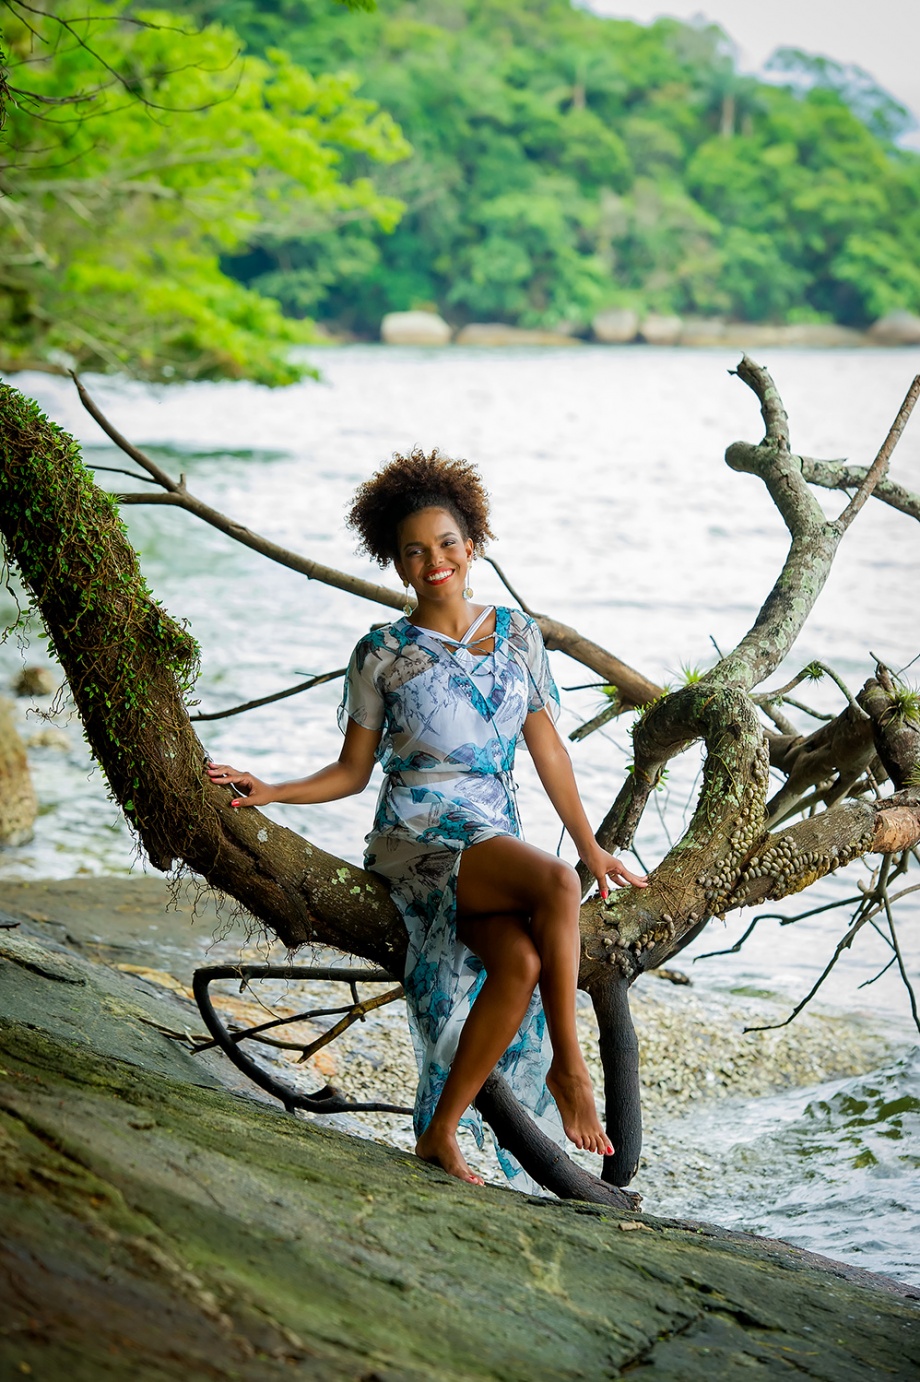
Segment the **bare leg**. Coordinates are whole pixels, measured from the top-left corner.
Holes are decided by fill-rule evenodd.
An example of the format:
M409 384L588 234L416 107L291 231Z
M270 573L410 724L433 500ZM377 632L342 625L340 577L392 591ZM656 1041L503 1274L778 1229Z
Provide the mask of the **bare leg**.
M461 1032L458 1048L431 1122L417 1143L416 1152L423 1159L434 1162L459 1179L481 1184L482 1180L471 1172L459 1149L456 1134L458 1122L498 1060L513 1040L527 1009L540 974L539 955L521 916L495 915L462 920L457 927L461 939L482 959L487 974Z
M460 933L465 939L463 928L487 911L515 912L529 919L529 930L540 960L540 988L554 1055L546 1082L558 1104L566 1135L580 1148L604 1155L612 1150L597 1114L590 1077L577 1036L575 1020L575 997L580 953L579 918L580 888L575 871L562 861L512 837L500 837L469 848L463 855L458 882L458 912L462 918Z

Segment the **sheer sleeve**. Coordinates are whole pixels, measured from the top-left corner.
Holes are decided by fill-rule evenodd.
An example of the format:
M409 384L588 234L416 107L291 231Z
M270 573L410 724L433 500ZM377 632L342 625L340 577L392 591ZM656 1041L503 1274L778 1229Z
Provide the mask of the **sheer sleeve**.
M524 631L526 663L529 684L528 693L528 713L534 713L546 707L554 721L558 718L560 707L560 697L550 669L546 650L540 629L533 619L528 617Z
M344 734L349 719L370 730L379 730L384 726L385 710L383 694L377 683L376 674L380 666L380 660L377 656L371 639L363 638L355 647L346 672L343 699L338 711L338 724Z

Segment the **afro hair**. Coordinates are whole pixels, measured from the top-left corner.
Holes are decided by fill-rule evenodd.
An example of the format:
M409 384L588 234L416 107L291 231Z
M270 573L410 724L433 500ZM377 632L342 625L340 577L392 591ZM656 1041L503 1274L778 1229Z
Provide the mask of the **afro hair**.
M384 567L398 554L398 528L405 518L425 508L438 507L447 510L459 524L462 536L471 539L478 552L493 535L488 524L488 496L476 467L468 461L441 456L437 449L427 454L417 447L407 456L396 454L390 462L359 486L346 520L348 526L359 535L361 548Z

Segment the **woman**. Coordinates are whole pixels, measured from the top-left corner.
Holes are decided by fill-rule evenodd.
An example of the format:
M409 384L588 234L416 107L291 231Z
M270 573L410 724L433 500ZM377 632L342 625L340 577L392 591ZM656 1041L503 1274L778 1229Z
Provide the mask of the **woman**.
M212 781L236 786L233 807L326 802L364 790L376 758L386 774L365 856L366 866L386 877L410 935L405 985L410 1024L421 1072L415 1111L417 1154L462 1180L477 1183L456 1142L459 1124L471 1127L481 1144L481 1126L470 1104L496 1064L524 1106L558 1142L563 1132L577 1147L601 1154L613 1151L598 1118L589 1075L575 1030L575 996L580 954L578 877L571 865L522 841L512 776L516 742L522 736L552 803L604 897L608 880L646 886L596 843L577 792L569 756L553 725L558 699L537 625L519 610L473 604L469 575L474 555L490 537L487 496L473 465L418 451L397 458L358 489L348 520L365 550L383 566L392 560L407 592L406 616L361 638L350 660L340 720L346 738L338 761L301 780L271 786L226 764L209 766ZM510 1178L526 1181L518 1164L498 1150Z

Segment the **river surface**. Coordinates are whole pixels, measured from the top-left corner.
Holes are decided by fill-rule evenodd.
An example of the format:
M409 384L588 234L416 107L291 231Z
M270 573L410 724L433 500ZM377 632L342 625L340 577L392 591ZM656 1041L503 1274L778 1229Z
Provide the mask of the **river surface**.
M756 398L730 371L737 352L584 347L565 350L433 351L354 346L315 353L324 378L275 392L244 383L149 386L107 378L86 381L112 422L205 500L279 543L357 575L380 579L342 524L355 485L395 451L434 446L480 463L493 499L494 556L531 606L570 623L658 682L678 683L687 668L706 668L745 633L780 568L788 542L783 524L759 480L729 471L722 458L726 444L763 435ZM725 1117L702 1108L687 1136L720 1149L723 1176L686 1202L649 1208L705 1214L920 1282L920 1070L907 995L894 966L864 988L893 958L886 935L867 926L820 992L824 1006L868 1019L891 1035L897 1059L864 1078L755 1101ZM202 648L201 710L220 710L343 665L356 639L386 611L272 565L186 514L161 506L122 510L151 586L172 614L187 619ZM897 671L920 654L920 533L913 521L871 500L843 542L831 576L791 657L768 681L775 686L813 659L823 659L855 690L872 670L871 650ZM793 446L801 454L870 463L920 365L920 351L772 351L764 352L790 415ZM64 737L30 751L42 811L33 843L0 852L0 878L64 877L80 872L125 873L142 865L74 724L57 717ZM800 912L853 896L868 871L858 866L772 908L739 953L696 962L695 955L734 944L753 917L747 913L713 925L679 962L700 989L772 994L791 1007L817 979L845 928L847 907L781 925ZM337 682L239 717L198 727L209 753L272 780L305 774L338 754ZM363 797L313 808L272 807L269 814L333 852L358 861L374 805L371 789ZM571 749L589 817L602 818L631 758L627 722L618 720ZM700 770L695 750L675 762L638 831L637 856L650 868L689 818ZM69 381L23 374L13 381L81 440L91 466L131 466L82 410ZM519 766L521 812L530 841L555 851L558 825L525 757ZM920 984L919 892L900 903L895 914L907 967ZM895 453L891 475L920 490L920 417L915 417ZM601 708L599 692L564 690L562 729L570 730ZM508 601L492 569L479 561L472 576L477 600ZM597 680L586 668L553 653L553 669L563 689ZM826 681L801 693L817 710L836 713L844 702ZM7 684L21 660L10 642L0 650L0 683ZM99 470L97 481L114 490L154 488ZM33 713L24 719L23 734L39 737L45 725ZM819 493L828 514L843 508L843 495ZM25 658L47 661L36 629ZM13 602L3 594L0 609L6 622ZM802 729L818 723L792 710Z

